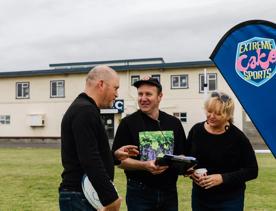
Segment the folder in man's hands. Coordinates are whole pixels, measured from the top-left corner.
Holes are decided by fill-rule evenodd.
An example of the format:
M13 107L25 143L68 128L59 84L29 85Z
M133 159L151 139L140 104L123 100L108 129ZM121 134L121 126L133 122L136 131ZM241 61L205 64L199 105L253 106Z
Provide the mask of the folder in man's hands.
M163 166L171 166L176 168L182 172L185 172L192 167L194 167L197 163L197 162L196 158L188 156L180 155L174 155L166 154L162 157L158 157L155 162L156 165Z

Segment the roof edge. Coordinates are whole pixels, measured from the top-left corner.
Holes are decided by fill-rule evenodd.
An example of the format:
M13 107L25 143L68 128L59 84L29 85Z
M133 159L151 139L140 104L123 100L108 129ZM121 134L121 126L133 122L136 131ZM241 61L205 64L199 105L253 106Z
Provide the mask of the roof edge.
M119 72L123 71L136 70L157 69L169 69L178 68L176 69L183 68L188 68L207 67L211 67L215 66L213 62L211 60L207 60L205 61L201 61L179 62L163 63L143 64L129 65L113 66L111 65L110 67ZM41 76L50 75L71 74L77 74L86 73L93 67L69 67L65 68L52 69L36 70L15 71L11 72L0 72L0 78L20 77Z

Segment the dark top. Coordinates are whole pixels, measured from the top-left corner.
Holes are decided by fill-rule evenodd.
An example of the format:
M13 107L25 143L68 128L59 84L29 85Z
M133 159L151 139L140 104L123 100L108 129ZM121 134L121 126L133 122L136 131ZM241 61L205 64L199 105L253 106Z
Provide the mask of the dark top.
M176 154L174 155L184 154L184 143L186 140L185 134L181 122L177 118L165 113L161 111L159 113L159 117L158 121L151 118L139 110L138 111L129 116L125 117L121 122L117 130L113 146L113 151L121 147L121 146L131 144L139 147L140 154L132 159L143 160L155 160L155 157L163 154L161 153ZM127 178L143 183L150 187L159 188L161 189L174 188L176 185L177 178L179 173L176 169L171 168L158 175L154 175L147 171L143 170L124 170Z
M200 195L204 197L211 197L215 196L220 197L220 196L225 197L228 195L234 194L238 192L244 192L245 188L245 182L256 178L258 174L258 167L254 151L247 137L237 127L232 124L230 126L224 133L219 135L211 134L204 128L204 121L193 126L189 133L185 150L187 155L196 157L199 163L198 168L207 168L209 174L222 174L223 182L222 184L206 190L198 186L194 182L193 186L194 190Z
M88 96L84 93L81 93L74 101L63 116L61 127L61 152L62 164L64 168L62 175L62 181L60 185L60 190L65 190L82 192L81 185L81 181L84 174L87 174L89 179L99 196L100 201L104 206L109 204L116 200L118 197L117 193L111 181L114 176L114 169L113 160L109 145L108 139L102 121L101 121L99 109L93 99Z

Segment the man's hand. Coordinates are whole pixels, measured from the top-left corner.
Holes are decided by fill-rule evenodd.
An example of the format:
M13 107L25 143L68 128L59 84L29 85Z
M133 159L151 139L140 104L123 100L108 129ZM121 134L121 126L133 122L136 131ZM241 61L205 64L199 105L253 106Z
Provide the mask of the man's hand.
M183 173L184 177L192 177L192 174L193 176L195 169L194 171L194 167L189 168L188 170L185 170L187 171Z
M106 206L99 210L100 211L119 211L122 201L122 199L120 196L119 198L110 204Z
M130 157L137 156L139 154L138 147L134 145L125 145L118 149L114 152L115 157L119 160L125 160L125 159Z
M145 163L145 169L150 172L154 175L160 174L164 172L167 168L168 170L168 166L161 166L155 165L155 160L152 160L148 161L144 161Z

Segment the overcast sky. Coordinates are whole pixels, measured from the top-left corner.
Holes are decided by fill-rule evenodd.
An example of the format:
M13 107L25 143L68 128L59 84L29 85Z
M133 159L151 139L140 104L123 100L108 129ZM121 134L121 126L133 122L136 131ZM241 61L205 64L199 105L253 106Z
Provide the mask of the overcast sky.
M276 5L275 0L184 0L67 0L0 0L0 71L36 70L41 69L48 69L50 63L82 62L93 61L142 58L163 57L166 62L178 62L208 60L211 53L222 36L231 28L241 22L253 19L262 19L276 22Z

